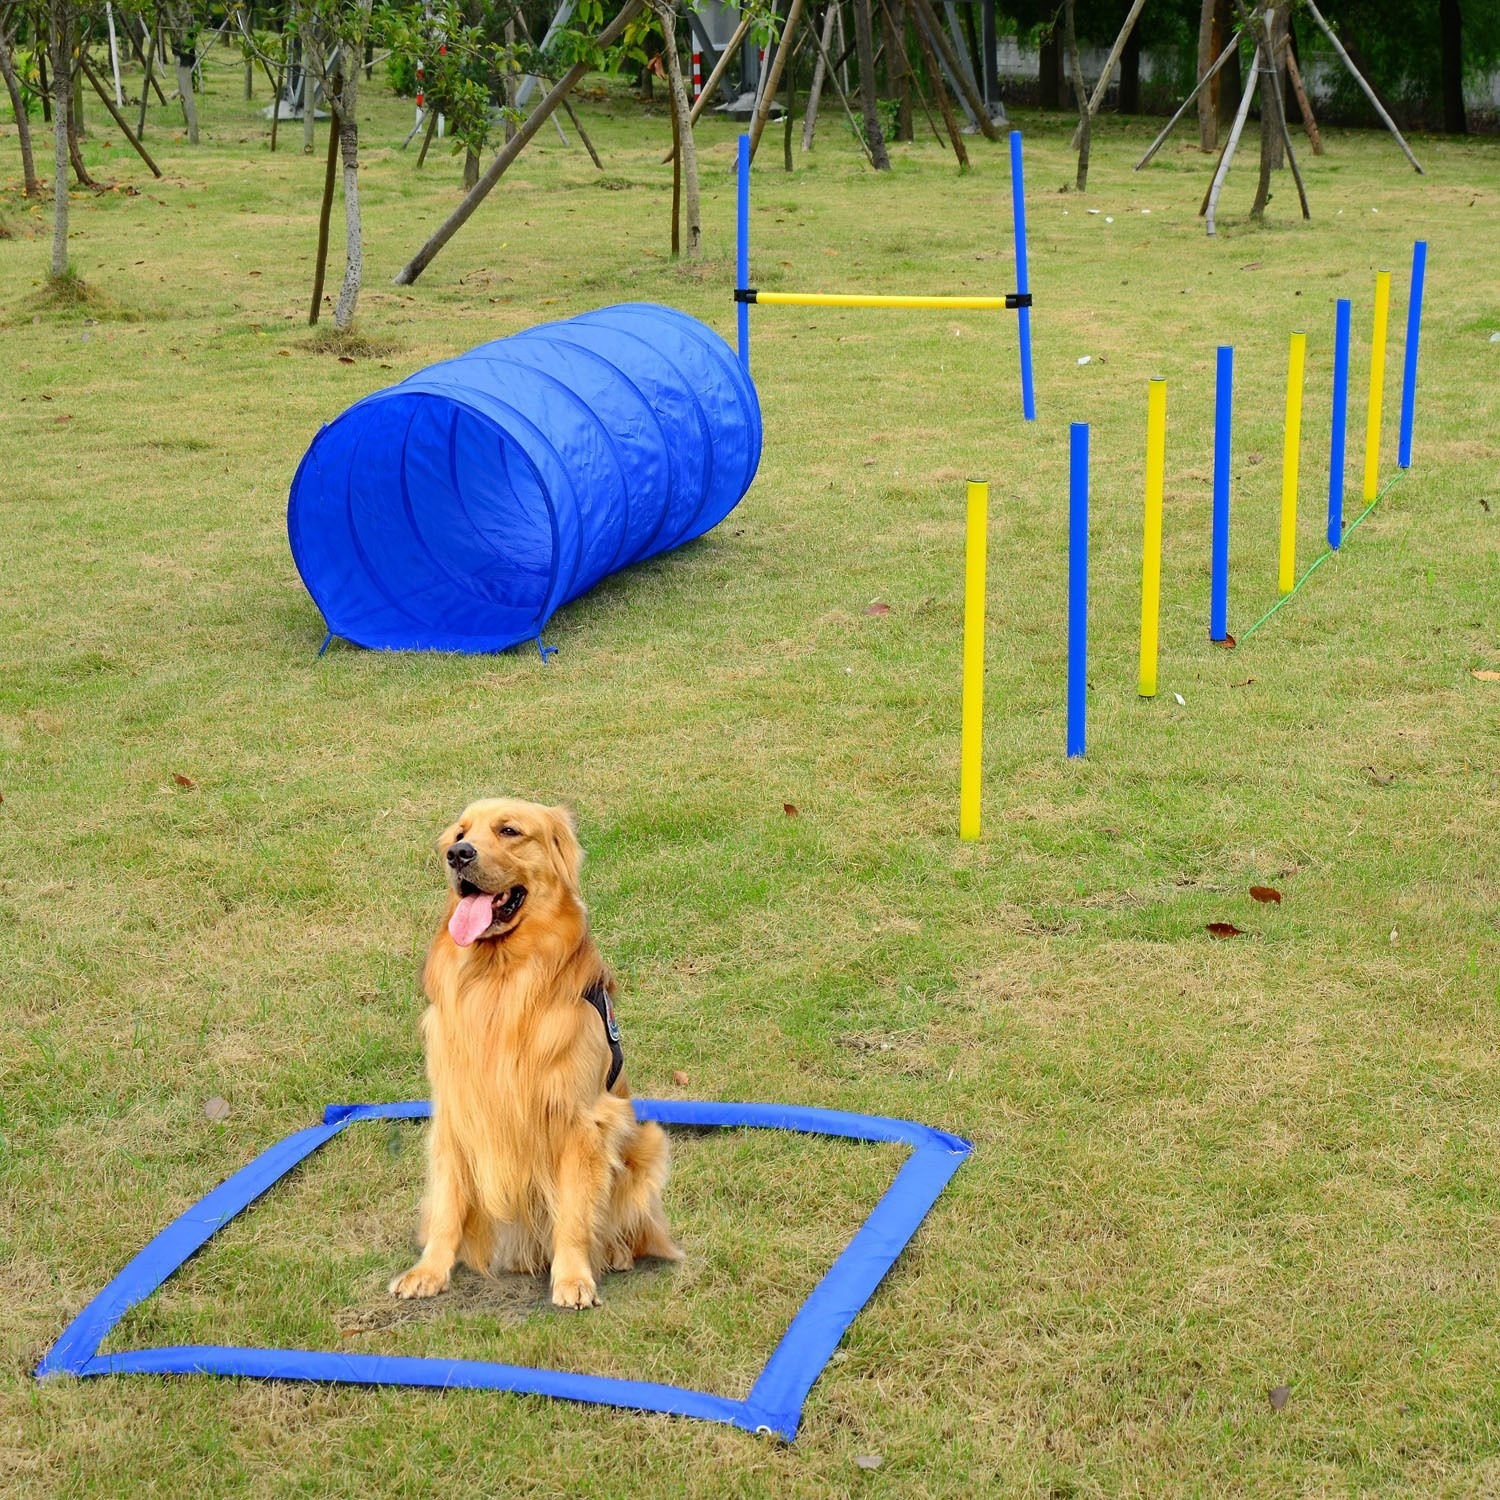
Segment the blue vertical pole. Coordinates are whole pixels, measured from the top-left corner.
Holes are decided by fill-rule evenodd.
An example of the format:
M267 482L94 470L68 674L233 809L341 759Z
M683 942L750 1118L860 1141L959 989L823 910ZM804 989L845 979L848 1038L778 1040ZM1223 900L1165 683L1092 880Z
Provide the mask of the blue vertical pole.
M1327 541L1330 548L1336 550L1341 546L1343 524L1343 495L1345 478L1347 407L1351 312L1350 299L1339 299L1336 304L1336 317L1332 407L1332 423L1329 468Z
M1211 557L1210 639L1219 643L1227 639L1227 606L1230 506L1230 481L1234 351L1232 346L1218 346L1217 356Z
M1070 429L1070 520L1067 709L1066 752L1068 757L1081 757L1085 754L1087 630L1089 425L1085 423L1072 423Z
M1410 469L1411 457L1421 313L1424 286L1427 243L1418 239L1414 244L1405 347L1405 357L1398 456L1398 468Z
M748 133L738 137L737 192L737 288L743 290L749 289L750 141ZM750 368L749 345L749 304L739 300L737 307L739 352L741 361L746 371Z
M1029 294L1024 193L1024 182L1021 131L1011 131L1010 136L1011 166L1017 294ZM1033 376L1030 307L1025 304L1018 309L1020 362L1024 418L1029 421L1036 420L1036 407Z

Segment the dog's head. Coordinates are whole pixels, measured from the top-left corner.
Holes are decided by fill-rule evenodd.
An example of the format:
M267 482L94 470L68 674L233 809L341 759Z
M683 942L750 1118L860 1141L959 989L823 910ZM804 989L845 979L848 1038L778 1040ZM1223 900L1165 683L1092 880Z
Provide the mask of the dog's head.
M507 940L532 917L551 925L567 914L583 912L578 880L583 857L569 809L498 797L472 803L439 838L438 847L452 895L447 929L454 942L465 949L477 942Z

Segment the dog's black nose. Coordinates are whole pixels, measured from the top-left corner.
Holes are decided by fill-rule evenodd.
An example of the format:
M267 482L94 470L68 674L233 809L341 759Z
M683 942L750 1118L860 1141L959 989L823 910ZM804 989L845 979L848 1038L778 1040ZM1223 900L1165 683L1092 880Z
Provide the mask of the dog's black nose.
M455 870L462 869L473 862L477 856L477 852L474 846L465 840L451 845L446 854L447 863Z

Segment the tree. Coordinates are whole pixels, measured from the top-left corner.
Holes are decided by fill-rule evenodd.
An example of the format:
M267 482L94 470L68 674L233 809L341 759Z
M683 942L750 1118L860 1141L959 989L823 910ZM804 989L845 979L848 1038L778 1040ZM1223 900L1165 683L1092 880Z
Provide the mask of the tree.
M12 42L15 34L11 17L18 11L18 7L12 6L0 13L0 73L4 78L17 127L18 140L23 169L24 195L28 198L39 197L41 189L36 175L29 119L24 94L14 66Z
M892 170L879 119L876 87L871 0L853 0L856 47L860 77L860 94L865 135L872 162L876 170Z
M701 258L701 219L698 171L690 108L686 97L676 39L676 0L647 0L647 5L660 25L664 41L665 60L672 99L675 141L685 189L685 209L687 236L687 257L691 261ZM674 204L674 236L676 227Z
M1468 127L1463 84L1463 20L1459 0L1439 0L1439 15L1443 128L1447 133L1468 134Z
M71 32L72 15L69 0L49 0L48 12L53 94L54 172L54 208L50 276L55 282L65 277L69 270L67 248L69 209L68 203L70 154Z

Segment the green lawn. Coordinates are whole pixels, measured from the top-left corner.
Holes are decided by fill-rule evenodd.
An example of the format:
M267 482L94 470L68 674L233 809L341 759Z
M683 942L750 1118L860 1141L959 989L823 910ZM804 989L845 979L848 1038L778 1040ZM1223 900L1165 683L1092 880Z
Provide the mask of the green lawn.
M305 324L322 162L289 127L275 156L228 60L209 67L200 147L161 109L147 127L158 183L92 111L87 160L114 191L73 198L72 260L98 301L62 312L40 300L51 209L22 202L12 128L0 125L0 529L0 1265L0 1489L15 1494L801 1495L1495 1493L1500 1479L1500 682L1500 522L1500 143L1417 139L1418 178L1385 136L1329 132L1326 157L1301 153L1314 219L1280 178L1264 227L1247 224L1254 151L1229 179L1212 242L1196 215L1212 166L1183 135L1143 174L1130 171L1158 122L1101 122L1088 196L1074 195L1065 117L1025 116L1039 422L1020 422L1013 315L755 310L753 351L767 446L745 503L702 541L611 580L555 618L539 653L463 658L331 650L285 544L286 487L315 430L362 394L490 337L616 300L660 299L733 333L733 127L703 125L705 261L668 262L667 120L616 89L581 101L606 171L548 128L414 289L389 279L457 199L458 160L399 151L411 105L367 89L362 122L367 281L354 363L311 349ZM34 1385L29 1372L71 1316L170 1218L330 1102L420 1095L418 960L442 904L432 837L470 797L495 790L569 802L578 812L595 934L620 975L629 1078L640 1095L781 1100L916 1118L971 1137L975 1150L815 1387L795 1447L704 1424L507 1396L142 1378ZM742 1393L790 1315L891 1176L894 1149L746 1133L680 1137L668 1199L686 1263L606 1282L598 1313L557 1316L532 1283L463 1281L449 1299L401 1313L382 1290L410 1253L422 1167L418 1127L353 1130L244 1215L111 1340L291 1343L543 1363ZM773 130L756 167L753 282L792 290L1011 291L1008 152L975 140L964 177L929 135L876 178L834 112L789 177ZM1355 301L1349 473L1358 484L1375 270L1394 271L1383 471L1393 473L1408 271L1416 237L1430 242L1415 464L1331 563L1237 651L1206 641L1214 346L1238 349L1230 629L1238 634L1274 602L1287 340L1308 329L1300 565L1322 550L1334 298ZM984 838L956 839L964 479L992 481ZM1068 422L1094 426L1089 756L1063 758ZM1136 697L1146 377L1169 380L1161 693Z

